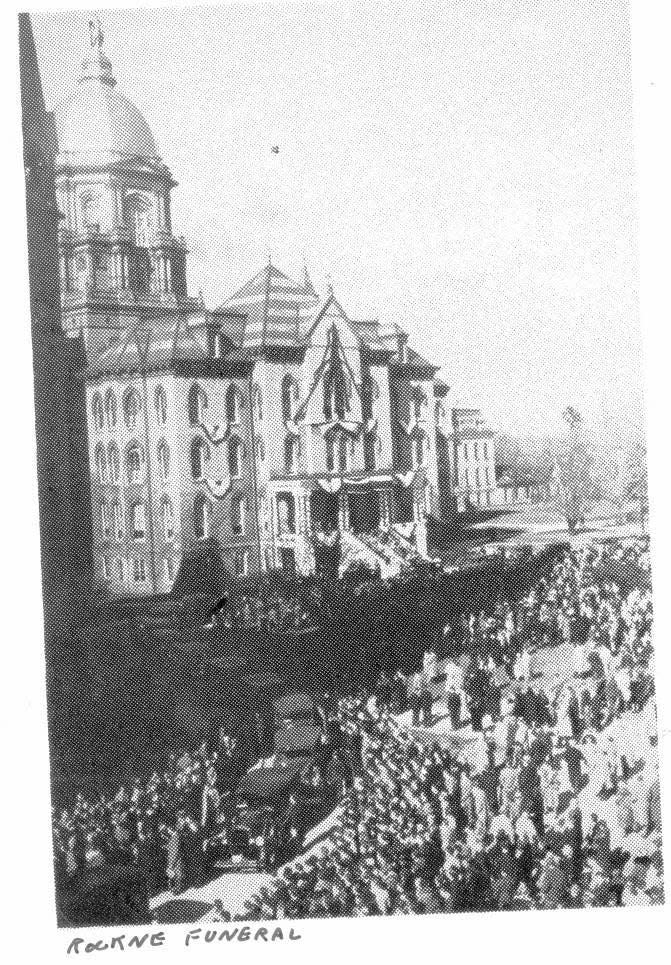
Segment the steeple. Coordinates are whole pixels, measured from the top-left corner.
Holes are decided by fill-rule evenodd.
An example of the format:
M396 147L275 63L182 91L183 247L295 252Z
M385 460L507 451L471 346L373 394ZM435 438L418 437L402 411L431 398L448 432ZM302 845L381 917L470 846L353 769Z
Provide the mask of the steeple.
M309 275L307 265L305 260L303 265L304 287L304 291L308 294L315 296L318 296L316 291Z

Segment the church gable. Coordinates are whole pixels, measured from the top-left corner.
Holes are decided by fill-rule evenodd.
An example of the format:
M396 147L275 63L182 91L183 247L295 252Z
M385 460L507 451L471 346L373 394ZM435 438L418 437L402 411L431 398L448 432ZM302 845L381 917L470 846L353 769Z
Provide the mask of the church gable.
M344 310L333 294L330 294L323 306L319 309L305 340L307 348L314 347L325 349L330 343L332 329L336 331L339 343L345 351L352 350L360 351L361 345L361 340L347 316Z

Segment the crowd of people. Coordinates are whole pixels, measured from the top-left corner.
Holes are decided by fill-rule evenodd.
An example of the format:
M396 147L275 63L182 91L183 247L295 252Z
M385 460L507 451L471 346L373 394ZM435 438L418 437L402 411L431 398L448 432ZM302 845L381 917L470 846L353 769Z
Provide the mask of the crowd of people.
M232 804L232 790L249 764L248 752L233 738L222 731L214 748L206 741L194 752L170 756L165 769L153 772L147 780L137 779L129 787L121 786L113 795L104 793L88 798L80 792L71 806L53 812L53 835L55 874L58 887L63 887L83 871L104 866L135 865L145 874L150 895L167 885L177 894L188 885L201 883L205 869L208 839L217 831L223 815Z
M445 630L447 661L440 674L437 653L428 649L422 670L410 678L382 673L372 699L366 694L341 699L335 711L353 766L353 778L328 843L278 874L249 901L237 918L248 919L354 916L470 910L546 908L655 903L663 900L659 783L654 778L636 794L630 788L646 748L619 744L610 727L624 712L638 713L652 694L651 603L647 546L642 542L597 545L567 553L523 600L512 606L501 601L492 614L466 615L459 630ZM532 683L532 652L562 645L571 668L561 679ZM442 744L430 730L434 700L443 687L454 739ZM407 707L420 731L398 721ZM641 586L628 586L632 570L641 575ZM637 836L647 844L643 850L626 846ZM605 819L597 801L613 804ZM652 727L646 739L657 741ZM593 797L583 793L589 783Z
M416 913L437 911L650 903L662 900L659 784L654 780L634 794L631 787L643 748L620 746L611 726L625 713L640 713L653 694L652 613L647 545L642 541L598 544L565 553L522 599L500 600L487 612L468 613L454 626L446 626L440 643L428 645L422 667L412 674L382 671L373 690L319 700L316 720L322 731L313 769L316 783L335 788L341 804L326 844L303 859L291 861L234 916L243 919ZM56 876L62 885L86 869L128 863L142 869L152 893L167 885L176 893L203 880L211 846L231 824L237 782L254 761L242 743L222 732L216 740L170 760L166 768L115 793L87 799L80 793L73 805L53 815ZM535 655L553 651L569 663L568 671L535 679ZM285 815L298 850L308 827L298 819L294 796ZM638 834L649 843L644 855L627 850L627 841ZM612 821L600 817L596 800L612 802ZM432 730L438 708L447 721L438 733ZM586 807L584 791L588 782L594 794ZM311 588L313 606L319 605L317 588ZM251 611L242 620L261 619Z

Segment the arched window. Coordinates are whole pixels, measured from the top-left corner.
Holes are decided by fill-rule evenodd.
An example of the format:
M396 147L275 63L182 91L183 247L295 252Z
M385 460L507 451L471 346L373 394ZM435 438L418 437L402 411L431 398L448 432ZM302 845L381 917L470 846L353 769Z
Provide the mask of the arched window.
M123 405L124 421L127 428L131 429L135 427L141 410L141 401L138 394L135 390L131 389L124 395Z
M174 536L174 515L172 503L167 497L162 502L162 517L164 537L166 541L172 540Z
M116 443L111 442L108 447L108 463L110 479L112 483L116 484L119 482L120 472L120 460L119 451Z
M278 532L281 534L295 533L295 506L294 497L288 493L279 493L276 499Z
M191 448L191 465L193 478L199 480L203 478L205 474L206 464L210 457L210 451L208 445L200 437L193 440Z
M344 432L330 432L326 438L326 465L328 471L346 471L349 467L350 455L352 444Z
M241 420L242 397L240 391L235 385L230 385L226 394L226 417L229 424L238 424Z
M197 384L193 384L189 391L188 403L189 415L189 420L192 425L197 425L202 424L205 420L206 411L208 404L208 397L204 390Z
M295 379L290 375L286 375L282 382L282 413L284 421L294 421L297 409L299 390Z
M284 454L285 470L288 475L297 472L299 466L300 450L300 441L294 436L288 436L285 441L284 448Z
M413 468L418 468L425 465L427 453L427 440L424 433L417 433L412 440L412 462Z
M210 533L211 523L211 506L209 500L202 494L198 494L194 501L194 528L195 536L200 539L204 539L208 537Z
M152 225L151 218L151 204L148 199L139 194L134 193L127 196L124 201L123 210L125 223L131 230L133 234L133 239L136 246L146 248L149 244Z
M141 446L134 442L128 449L126 453L126 470L128 482L132 484L140 482L142 479L144 468L144 452Z
M243 445L239 438L234 436L230 438L228 445L228 459L229 473L232 478L237 478L241 475L242 471Z
M167 481L170 471L170 451L168 445L165 440L161 440L158 445L157 450L157 459L162 479Z
M237 495L232 498L231 505L231 528L234 535L242 535L245 530L246 505L244 497L240 495Z
M105 450L103 445L99 444L96 448L95 453L95 465L98 481L102 484L106 483L107 479L107 462Z
M105 412L107 425L109 429L114 429L117 424L117 405L116 396L112 389L109 389L105 398Z
M162 425L167 422L167 396L164 387L160 385L156 387L154 400L157 422Z
M134 540L143 540L146 535L146 508L144 502L136 502L131 508L131 535Z
M104 412L102 400L100 394L97 393L92 396L92 412L94 428L97 431L101 431L104 427Z
M120 541L123 537L123 516L121 507L119 502L115 500L112 505L113 530L115 538Z
M254 411L255 419L259 422L263 421L263 400L261 390L259 385L255 384L253 389Z
M106 501L101 501L101 524L104 537L108 538L110 535L110 523L109 508Z

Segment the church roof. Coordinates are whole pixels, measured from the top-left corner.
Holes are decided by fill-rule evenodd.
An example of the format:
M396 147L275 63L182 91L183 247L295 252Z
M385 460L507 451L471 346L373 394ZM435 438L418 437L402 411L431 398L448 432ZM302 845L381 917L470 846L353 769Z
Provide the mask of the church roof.
M209 356L188 326L184 317L172 319L161 322L147 322L142 320L126 330L119 339L92 359L84 372L87 377L124 374L162 369L181 361L207 361Z
M229 309L245 312L247 317L243 339L243 346L250 349L266 347L294 346L301 343L305 324L311 319L318 304L319 298L306 272L303 282L296 282L269 262L255 275L222 304L216 311L220 312Z
M56 107L54 114L59 154L67 161L119 160L133 157L155 162L159 161L159 153L149 126L137 107L117 90L110 60L102 50L102 31L92 23L90 48L83 62L76 90Z

